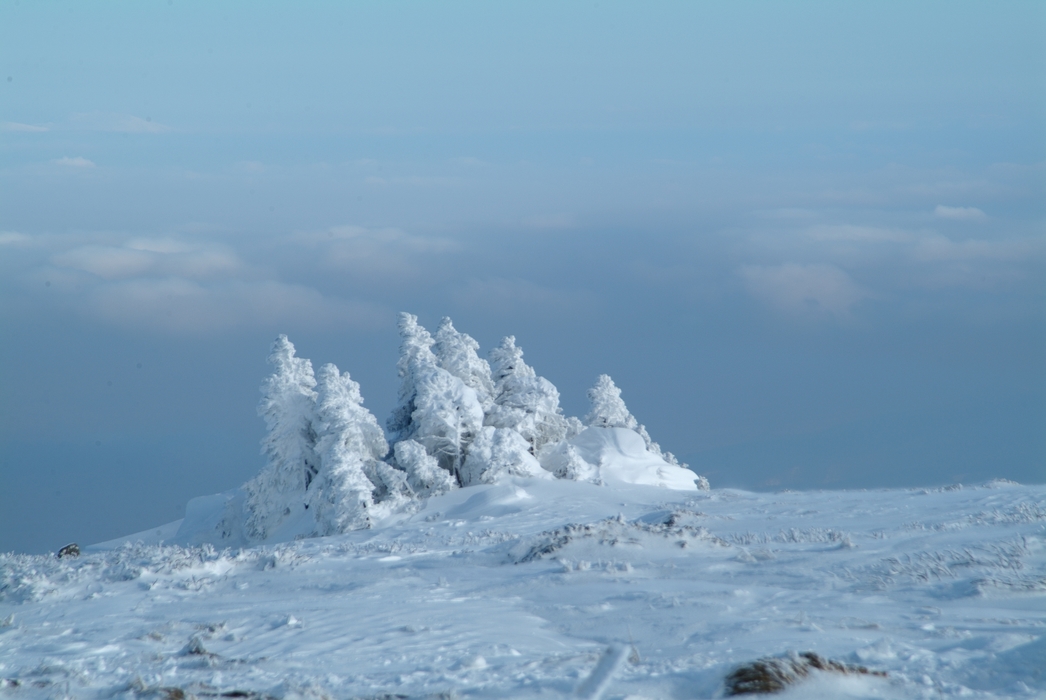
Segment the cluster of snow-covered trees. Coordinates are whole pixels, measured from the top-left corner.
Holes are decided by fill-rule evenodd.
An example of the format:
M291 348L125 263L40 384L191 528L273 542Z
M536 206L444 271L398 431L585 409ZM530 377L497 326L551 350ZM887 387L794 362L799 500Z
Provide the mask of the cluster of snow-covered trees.
M294 345L282 334L276 341L269 359L275 372L265 380L259 412L268 427L262 447L268 463L245 487L245 533L252 541L264 540L284 523L307 518L316 525L312 534L325 535L368 527L376 520L403 509L414 501L478 483L492 483L507 475L599 481L599 468L581 458L570 440L588 427L629 429L641 436L648 452L670 465L681 466L671 453L663 452L628 410L610 376L602 375L588 393L593 408L583 421L563 415L556 387L524 362L523 353L510 335L483 360L477 342L444 318L434 336L419 324L415 315L403 313L399 325L402 342L398 370L401 381L398 404L386 424L388 439L373 415L363 405L358 383L329 363L314 373L310 360L296 357ZM707 488L707 481L695 475L698 488Z

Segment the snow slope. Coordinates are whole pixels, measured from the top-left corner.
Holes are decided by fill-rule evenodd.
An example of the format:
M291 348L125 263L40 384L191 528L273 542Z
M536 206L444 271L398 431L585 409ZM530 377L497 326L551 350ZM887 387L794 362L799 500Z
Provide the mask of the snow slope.
M607 479L604 486L577 481L512 478L497 484L464 488L424 501L419 512L388 519L370 530L233 551L164 545L178 527L173 523L128 541L96 545L76 559L0 554L0 698L210 697L343 698L363 697L559 698L573 695L595 668L608 644L618 649L577 696L615 698L713 698L734 665L764 656L804 650L889 673L887 677L818 675L779 697L988 698L1046 697L1046 487L997 482L977 488L760 494L733 490L679 491Z

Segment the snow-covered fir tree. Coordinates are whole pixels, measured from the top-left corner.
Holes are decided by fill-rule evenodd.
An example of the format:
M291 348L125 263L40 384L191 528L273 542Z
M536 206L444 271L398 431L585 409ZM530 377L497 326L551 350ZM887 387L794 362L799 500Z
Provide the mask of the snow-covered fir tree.
M552 473L556 478L577 481L587 481L599 484L603 483L598 465L588 463L582 457L577 447L568 441L564 441L547 447L540 455L541 466Z
M546 445L553 445L580 432L582 426L576 418L568 418L563 415L559 403L559 392L553 384L537 374L523 359L523 350L516 345L514 336L508 336L489 353L489 362L494 383L494 401L487 414L485 422L488 426L511 429L519 433L528 443L531 454L538 455Z
M472 442L467 456L461 469L461 485L466 486L484 483L494 483L504 477L513 476L552 478L551 474L543 469L536 458L530 452L530 446L519 433L511 429L485 426Z
M280 335L275 341L268 360L276 371L261 386L263 397L257 412L265 419L267 431L262 443L267 463L260 473L245 485L246 533L250 539L263 540L282 523L301 514L305 506L305 493L318 471L319 464L315 449L317 435L314 428L316 393L316 382L310 360L295 356L295 348L286 335Z
M670 464L686 468L687 464L681 464L671 452L663 452L658 443L654 442L646 429L628 410L621 396L621 391L615 384L609 375L603 374L598 377L596 383L587 393L592 406L590 413L583 419L586 425L596 427L614 427L627 428L635 431L643 438L648 451L659 456Z
M460 484L460 471L469 445L482 426L484 411L476 392L461 379L439 366L437 359L431 349L434 341L429 333L417 323L417 316L402 313L400 323L402 342L398 369L401 380L400 401L387 425L395 444L402 440L412 439L421 444L431 456L435 457L440 468L450 472Z
M435 341L432 350L439 366L461 380L476 392L478 399L485 410L490 406L493 400L494 387L491 377L491 370L488 362L478 356L479 344L470 336L456 330L450 318L444 316L435 335Z
M431 349L434 340L427 330L418 323L417 316L405 312L400 314L398 327L401 338L400 355L397 365L397 371L401 381L398 398L398 403L385 425L393 443L412 437L415 430L413 416L416 406L417 386L417 373L426 374L430 366L435 366L437 361Z
M589 414L583 419L586 425L597 427L621 427L635 430L639 425L637 421L628 410L621 396L621 391L615 384L609 375L603 374L598 377L595 385L587 391L591 406Z
M424 446L427 452L435 457L439 466L452 474L461 483L461 468L469 446L482 427L483 421L483 411L475 391L445 370L432 365L427 372L418 371L415 407L412 417L414 429L411 437Z
M315 451L319 459L320 469L307 492L307 504L313 511L319 535L328 535L371 526L376 494L379 500L387 500L388 486L381 477L381 460L389 450L383 433L375 418L363 405L358 383L351 379L349 373L340 374L336 365L326 364L319 369L314 429L318 436ZM376 488L374 478L383 488Z
M396 465L405 472L407 483L418 497L425 498L439 495L456 487L457 483L453 475L448 471L441 468L435 458L427 453L423 445L413 440L402 440L394 445L394 457Z
M374 485L374 504L371 509L372 520L380 519L402 510L417 498L412 488L408 484L406 472L391 465L384 461L371 461L366 465L365 472L370 480Z

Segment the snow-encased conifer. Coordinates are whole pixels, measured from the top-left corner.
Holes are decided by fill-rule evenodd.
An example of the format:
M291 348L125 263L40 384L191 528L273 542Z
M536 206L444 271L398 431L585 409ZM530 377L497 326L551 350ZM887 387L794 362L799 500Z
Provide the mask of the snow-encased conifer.
M448 471L461 483L461 468L470 444L482 427L483 411L475 391L447 371L433 365L425 372L418 371L416 401L412 418L414 429L411 438L423 445L428 453L435 457L440 467Z
M557 478L578 481L587 481L599 484L603 483L598 465L591 464L585 461L576 446L568 441L564 441L547 447L540 455L541 466L552 473Z
M593 407L584 420L586 425L596 427L619 427L634 430L643 438L648 451L660 457L669 464L686 468L687 464L680 464L672 452L663 452L658 443L654 442L644 426L630 413L621 397L621 391L615 384L609 375L604 374L599 376L596 383L587 393Z
M444 317L436 333L432 350L439 366L458 378L475 391L478 399L485 410L490 406L493 400L494 387L491 377L491 370L488 362L478 356L479 344L470 336L455 329L450 317Z
M484 483L494 483L504 477L513 476L552 478L551 474L543 469L536 459L530 452L530 446L519 433L511 429L485 426L472 442L467 456L461 469L461 485L466 486Z
M408 483L406 473L383 461L372 461L367 464L365 471L369 479L374 485L374 504L371 509L372 519L379 519L403 510L407 506L416 499L416 495Z
M538 455L546 445L553 445L580 432L582 425L575 419L565 417L559 405L559 392L553 384L537 374L523 359L523 351L516 345L514 336L508 336L489 353L489 362L494 383L494 404L488 411L485 421L485 425L517 431L527 442L532 455Z
M396 464L405 472L407 483L418 497L426 498L442 494L456 487L456 481L451 473L439 467L437 460L426 452L424 446L413 440L402 440L394 445L394 456Z
M382 459L389 449L383 433L375 418L363 405L358 383L351 379L349 373L340 374L335 364L325 364L318 372L315 430L318 436L315 450L320 462L319 472L308 490L307 503L312 508L319 535L335 534L371 526L376 495L379 500L387 500L381 488L376 488L375 476L382 487L387 486L381 478Z
M402 440L412 439L421 444L431 456L435 457L439 466L450 473L460 482L460 471L469 445L482 426L484 412L476 392L463 381L438 365L437 359L431 349L434 341L429 333L417 323L417 317L409 314L401 314L400 330L403 340L398 368L401 379L400 402L387 424L396 444Z
M263 398L257 410L266 422L267 433L261 444L268 463L257 476L245 484L246 534L251 540L263 540L284 521L303 515L306 491L318 472L318 460L315 452L316 434L313 426L316 397L316 382L310 360L295 356L295 348L286 335L279 335L267 360L276 370L262 385Z
M621 391L615 384L609 375L603 374L598 377L596 383L588 392L588 397L591 403L591 410L584 420L586 425L597 427L621 427L635 430L639 425L635 418L630 413L621 397Z
M416 428L413 421L413 414L416 408L417 384L417 373L427 373L429 367L438 364L431 348L435 341L427 330L418 323L417 316L405 312L400 314L399 331L401 337L400 356L396 366L401 382L398 399L398 404L385 424L393 443L413 437Z

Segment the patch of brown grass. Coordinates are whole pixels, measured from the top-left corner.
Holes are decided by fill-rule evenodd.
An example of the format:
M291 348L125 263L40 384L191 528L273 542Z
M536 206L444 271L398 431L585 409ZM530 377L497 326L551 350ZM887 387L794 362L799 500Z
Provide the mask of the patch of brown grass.
M725 678L726 696L735 696L749 694L766 694L780 692L808 677L812 670L846 675L857 674L885 677L886 672L870 670L863 666L847 664L822 657L813 652L802 652L797 654L793 652L787 656L775 657L765 657L739 666Z

